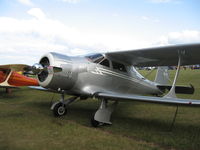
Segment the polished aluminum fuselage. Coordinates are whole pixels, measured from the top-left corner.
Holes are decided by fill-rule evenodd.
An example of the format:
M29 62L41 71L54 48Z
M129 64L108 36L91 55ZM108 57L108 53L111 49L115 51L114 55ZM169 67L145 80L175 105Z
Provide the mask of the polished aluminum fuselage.
M98 92L114 92L128 94L143 94L141 95L150 94L159 94L160 90L157 87L156 83L146 79L136 71L136 69L132 66L125 65L127 72L122 72L118 70L112 69L112 65L109 67L103 66L97 63L90 62L87 58L83 57L68 57L68 56L55 53L48 53L41 58L47 57L49 60L51 66L61 67L63 72L53 73L54 72L49 73L47 78L43 82L39 81L40 85L47 88L59 91L64 91L69 94L76 95L92 96ZM113 60L108 60L111 62Z

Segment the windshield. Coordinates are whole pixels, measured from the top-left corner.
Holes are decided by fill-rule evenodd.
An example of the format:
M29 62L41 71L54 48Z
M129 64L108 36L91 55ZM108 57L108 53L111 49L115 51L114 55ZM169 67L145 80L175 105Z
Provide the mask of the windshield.
M85 56L88 60L94 63L98 63L104 59L104 56L102 54L98 53L99 54L93 54Z

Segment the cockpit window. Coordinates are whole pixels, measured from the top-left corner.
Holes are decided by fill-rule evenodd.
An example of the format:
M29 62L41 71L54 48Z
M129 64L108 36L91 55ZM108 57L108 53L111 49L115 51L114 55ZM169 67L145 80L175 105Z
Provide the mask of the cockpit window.
M127 71L124 65L117 62L112 61L113 69L115 69L123 72L127 72Z
M108 67L110 67L110 64L108 59L105 59L101 62L99 63L102 65Z
M90 61L94 63L97 63L104 66L109 67L110 67L110 63L108 59L107 59L101 54L92 54L94 55L89 55L85 57Z
M94 63L98 63L102 61L104 58L105 57L101 54L91 54L93 55L89 55L85 57L90 61Z

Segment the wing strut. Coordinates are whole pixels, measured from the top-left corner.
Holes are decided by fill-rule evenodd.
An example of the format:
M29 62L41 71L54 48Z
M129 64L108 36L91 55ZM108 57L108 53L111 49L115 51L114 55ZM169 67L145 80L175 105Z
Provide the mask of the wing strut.
M174 79L172 86L169 92L167 92L169 93L165 95L164 98L177 98L176 95L175 90L176 86L176 82L178 78L180 70L181 62L181 53L179 52L178 66L177 69ZM174 126L178 111L178 104L173 118L173 119L170 129L171 132ZM183 52L182 52L183 54L185 53Z
M164 98L177 98L176 95L175 90L176 86L176 82L179 75L181 63L181 54L179 51L179 57L177 71L176 72L172 86L169 92L167 92L169 93L165 95Z
M169 131L172 131L173 128L175 123L178 111L178 106L177 104L175 113L173 119L173 120L170 127Z

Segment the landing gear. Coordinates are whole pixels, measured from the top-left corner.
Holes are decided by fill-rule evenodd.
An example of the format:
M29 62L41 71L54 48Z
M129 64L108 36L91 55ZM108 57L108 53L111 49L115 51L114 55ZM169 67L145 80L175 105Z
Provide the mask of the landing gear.
M53 109L53 113L55 117L58 117L63 116L67 114L67 110L65 104L64 104L60 102L56 104Z
M110 105L108 105L108 101L104 99L102 99L101 102L101 104L99 108L96 112L94 116L93 116L91 120L91 124L94 128L95 127L101 126L105 124L111 125L112 123L110 121L111 115L114 110L114 109L118 103L117 101L114 102Z
M51 110L52 110L55 117L58 117L63 116L67 114L67 106L76 100L78 97L70 97L69 99L65 100L64 99L64 93L62 93L61 98L61 100L57 102L53 103L52 107L51 105Z
M101 123L100 122L95 120L93 116L91 119L91 123L92 127L96 127L100 126Z
M95 127L99 127L105 125L107 124L96 120L95 119L95 114L94 114L91 119L91 126L97 128Z
M112 123L110 121L111 115L118 103L118 101L116 101L112 102L112 103L105 99L101 99L101 103L98 109L92 117L91 119L91 123L92 127L98 127L104 125L111 125ZM52 110L55 117L59 117L63 116L67 114L67 111L68 105L75 101L79 97L71 97L66 100L64 100L64 93L62 93L60 101L56 102L51 106L51 110Z

